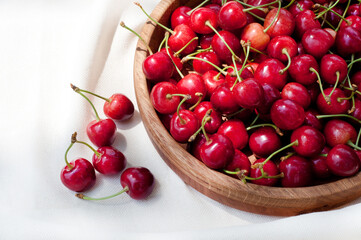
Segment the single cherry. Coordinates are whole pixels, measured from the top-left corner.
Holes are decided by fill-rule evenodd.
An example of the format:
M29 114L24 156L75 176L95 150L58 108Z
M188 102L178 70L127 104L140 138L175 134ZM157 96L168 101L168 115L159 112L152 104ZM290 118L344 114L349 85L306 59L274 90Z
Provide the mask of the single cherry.
M329 169L332 173L338 176L345 177L353 176L354 175L359 171L360 167L360 160L358 156L354 150L350 147L346 145L342 144L338 144L331 149L327 155L326 162Z
M311 162L304 158L299 156L294 155L280 162L279 166L280 172L284 175L281 179L281 185L284 187L302 187L311 185L313 179L312 172L312 167Z

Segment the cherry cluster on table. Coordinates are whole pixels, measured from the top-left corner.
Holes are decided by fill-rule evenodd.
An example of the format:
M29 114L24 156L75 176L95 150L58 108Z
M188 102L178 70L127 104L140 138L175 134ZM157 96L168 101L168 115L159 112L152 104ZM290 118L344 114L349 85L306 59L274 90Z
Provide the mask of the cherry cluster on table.
M154 54L148 45L149 55L143 63L143 72L149 84L151 102L167 130L176 141L187 146L188 151L210 168L240 179L246 182L269 186L298 187L314 185L357 174L360 169L360 150L359 146L361 115L361 72L359 63L361 59L361 10L359 1L295 0L290 1L270 0L256 0L238 1L212 0L203 2L196 7L181 6L172 11L169 25L160 23L146 13L140 4L136 3L149 18L165 30L165 37Z
M132 167L126 168L127 162L126 158L123 153L113 146L116 137L117 127L114 121L128 121L134 114L134 104L123 94L119 93L113 94L110 98L106 98L89 91L81 89L71 84L72 89L86 99L90 104L95 112L96 118L87 125L86 132L88 137L92 144L99 148L97 150L90 144L86 142L77 140L77 132L73 133L71 137L71 143L66 152L65 157L66 166L61 170L61 180L64 185L71 190L77 192L76 196L82 199L91 200L102 200L117 196L124 192L128 193L131 198L136 199L144 199L150 195L154 187L154 178L151 172L146 167ZM89 197L79 192L83 192L93 187L96 181L96 171L101 174L109 176L121 173L120 177L120 181L122 188L120 192L106 197L96 198ZM88 146L94 153L92 159L92 163L84 158L78 158L68 163L67 156L69 151L76 142ZM90 94L106 101L103 106L103 110L107 118L103 119L100 118L93 104L90 100L84 93Z

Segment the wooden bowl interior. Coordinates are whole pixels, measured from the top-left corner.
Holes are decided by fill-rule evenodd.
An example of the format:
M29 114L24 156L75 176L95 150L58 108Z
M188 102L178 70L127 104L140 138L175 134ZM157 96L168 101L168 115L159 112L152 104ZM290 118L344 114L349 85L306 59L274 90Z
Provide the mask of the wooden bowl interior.
M142 71L142 64L148 54L142 41L139 41L135 55L134 66L134 83L138 106L145 127L152 142L161 156L171 169L179 175L182 180L203 194L221 203L237 209L260 214L287 216L310 212L332 209L349 202L361 196L361 174L355 176L320 185L297 188L267 187L249 183L245 184L241 181L214 170L210 169L186 151L183 146L176 142L171 136L162 124L150 101L149 94L150 87ZM182 5L195 6L201 1L173 0L163 0L157 6L151 14L152 17L164 24L168 24L170 16L173 10ZM164 30L148 20L140 34L155 52L164 36Z

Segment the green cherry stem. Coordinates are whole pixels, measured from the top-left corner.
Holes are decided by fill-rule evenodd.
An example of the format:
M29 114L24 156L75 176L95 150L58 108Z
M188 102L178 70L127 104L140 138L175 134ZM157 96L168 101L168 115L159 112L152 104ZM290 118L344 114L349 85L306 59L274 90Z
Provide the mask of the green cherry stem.
M361 129L360 127L358 134L355 144L358 145L360 140L361 134Z
M338 71L337 70L336 75L337 78L335 84L332 90L328 96L329 100L330 99L333 93L337 87L338 83L340 79L340 72Z
M74 132L71 137L71 142L65 153L65 160L66 164L70 171L73 167L69 162L67 156L69 151L72 147L76 141L77 132Z
M343 20L345 18L346 14L348 11L348 9L351 3L351 0L348 0L348 2L346 8L345 7L342 17L344 17L340 20ZM337 32L339 29L341 25L342 21L339 21L338 25L335 30Z
M80 89L72 84L71 83L71 88L77 93L84 97L90 104L94 111L96 116L96 118L99 122L100 118L95 107L88 97L87 97L81 92L84 91L93 95L97 96L99 95L96 95L90 92L83 90Z
M361 147L360 147L355 144L350 140L347 141L347 145L348 145L354 148L354 149L361 150Z
M181 119L180 113L179 115L181 105L186 101L192 98L191 97L188 93L187 96L186 94L180 102L177 108L177 114L179 118L180 122L182 125L186 124L184 119L182 117ZM173 95L175 95L174 93Z
M330 97L325 95L322 84L320 76L316 69L315 69L311 67L309 70L314 73L315 73L318 79L317 82L319 85L321 92L321 93L325 100L327 104L331 104Z
M136 32L127 26L125 24L122 20L120 23L120 26L126 29L136 35L143 43L147 48L148 51L151 56L153 53L149 46L143 38Z
M129 191L129 187L127 186L125 186L120 192L110 195L111 196L96 198L90 197L80 193L77 193L75 196L81 199L88 200L104 200L112 198L117 196L125 192Z
M198 40L198 37L195 37L193 38L179 50L175 53L174 54L175 56L179 56L181 52L193 42L193 41Z
M283 48L282 51L282 53L286 55L288 60L288 63L286 67L285 65L285 68L280 70L279 73L280 74L282 75L283 74L288 70L291 64L291 58L286 48Z
M225 75L228 73L226 72L219 67L213 63L205 59L197 57L189 56L187 56L181 59L182 62L186 62L190 60L199 60L207 63L214 67L214 68L218 70L216 71L223 73L221 74Z
M165 47L167 54L170 58L176 70L182 79L183 77L184 79L184 76L180 70L175 63L169 51L168 42L169 37L169 33L167 31L165 34Z
M186 13L187 15L191 15L192 13L193 12L207 3L209 0L206 0L204 1L195 7L191 10Z
M358 119L350 115L346 114L330 114L328 115L318 115L315 117L319 119L326 118L342 117L344 117L349 118L359 123L360 124L361 124L361 120Z
M197 136L202 130L203 133L204 126L207 122L211 120L211 117L210 116L212 112L212 109L209 109L206 113L201 122L201 126L188 140L188 142L193 142ZM205 136L206 138L206 135Z
M281 152L286 149L293 146L297 146L298 144L298 140L294 140L296 141L292 142L289 144L277 150L271 154L261 163L259 163L263 166L262 167L274 156L280 152Z
M274 124L268 123L261 123L263 124L253 125L252 125L246 128L247 131L257 128L264 127L268 126L274 128L277 134L281 136L283 136L283 134L281 130L276 126Z
M281 6L281 2L280 0L276 2L278 2L278 10L270 25L262 31L265 33L267 33L267 32L272 26L274 24L278 18L280 12Z

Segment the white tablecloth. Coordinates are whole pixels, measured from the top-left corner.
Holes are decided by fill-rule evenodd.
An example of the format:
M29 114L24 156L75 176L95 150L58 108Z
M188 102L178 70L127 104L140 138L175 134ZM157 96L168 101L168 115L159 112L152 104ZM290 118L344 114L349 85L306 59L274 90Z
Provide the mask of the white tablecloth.
M293 217L276 217L259 215L241 211L219 204L186 185L163 161L148 138L138 112L133 85L133 60L137 37L118 25L121 20L139 33L147 17L131 1L121 0L58 0L10 1L2 0L0 4L0 29L1 33L0 56L1 102L0 147L0 239L180 239L341 239L361 239L361 207L360 200L336 210ZM125 123L117 123L118 133L115 146L125 154L129 166L144 166L152 171L156 179L156 185L153 193L147 200L135 201L126 194L106 201L94 202L80 200L69 190L63 186L60 180L60 171L65 164L64 153L70 142L70 135L77 130L79 140L88 141L85 132L86 124L95 117L88 103L70 88L70 83L107 97L116 92L124 93L135 103L136 111L132 120ZM98 174L97 184L87 195L96 196L110 195L120 189L119 176L105 177ZM75 145L69 153L69 160L79 157L91 158L92 152L84 145ZM140 0L145 9L150 13L160 0ZM91 98L102 117L103 100Z

